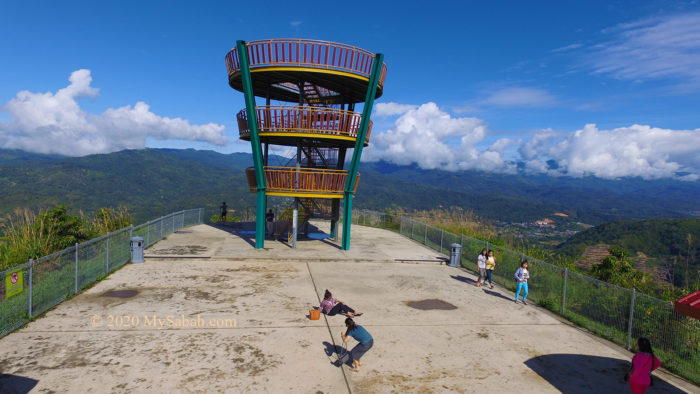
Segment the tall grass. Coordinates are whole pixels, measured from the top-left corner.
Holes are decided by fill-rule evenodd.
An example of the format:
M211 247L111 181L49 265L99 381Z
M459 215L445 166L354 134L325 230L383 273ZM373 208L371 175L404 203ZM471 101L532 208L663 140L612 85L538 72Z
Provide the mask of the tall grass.
M115 231L128 226L132 223L132 218L126 207L121 206L116 209L112 208L99 208L95 215L91 217L81 214L83 221L87 223L87 226L92 236L91 238Z
M498 232L491 222L485 219L479 217L471 210L465 210L460 207L452 207L445 209L440 208L428 210L418 211L410 215L423 222L435 227L441 228L455 234L464 234L471 237L482 239L488 241L498 241Z
M0 269L4 269L24 262L31 258L47 255L54 252L53 247L53 241L56 237L56 227L49 225L45 215L37 214L26 208L16 208L4 221L2 231L4 233L3 240L0 244Z
M131 225L131 216L126 208L101 208L93 215L86 215L81 212L79 216L68 215L66 206L60 206L47 211L41 210L37 213L27 208L18 208L4 218L0 224L0 231L3 235L0 239L0 270L9 268L23 263L30 259L35 259L61 250L73 245L119 229Z

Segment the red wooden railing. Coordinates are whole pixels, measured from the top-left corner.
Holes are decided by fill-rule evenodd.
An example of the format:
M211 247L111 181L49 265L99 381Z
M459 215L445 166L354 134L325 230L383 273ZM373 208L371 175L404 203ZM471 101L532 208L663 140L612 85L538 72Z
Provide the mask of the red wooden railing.
M347 179L348 171L344 170L321 169L311 168L279 167L268 167L264 167L266 187L267 192L296 193L306 193L310 194L317 193L342 196ZM246 169L246 174L251 193L257 191L257 185L255 177L255 171L253 167ZM357 187L359 180L359 173L353 189L353 194Z
M348 45L324 41L300 39L272 39L246 42L248 53L250 68L273 66L287 66L291 65L345 71L364 76L369 78L374 58L374 54L363 49ZM226 56L226 60L229 76L241 71L237 51L234 47ZM386 75L386 64L382 64L378 85L383 87Z
M357 136L361 120L361 113L320 107L296 106L259 106L255 108L259 126L259 134L284 132L295 133L312 133L353 137ZM248 137L250 132L248 124L246 109L237 114L239 133L241 137ZM370 121L365 142L368 143L373 123Z

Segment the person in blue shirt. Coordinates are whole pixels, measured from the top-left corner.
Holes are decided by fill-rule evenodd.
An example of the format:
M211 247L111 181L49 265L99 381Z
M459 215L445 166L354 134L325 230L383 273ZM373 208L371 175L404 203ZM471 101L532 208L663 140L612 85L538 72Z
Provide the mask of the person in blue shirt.
M351 337L359 342L350 352L353 363L353 367L350 371L359 372L359 368L362 364L360 359L373 345L373 338L366 329L356 324L352 318L348 317L345 322L347 329L346 333L341 332L341 337L344 343L347 343Z

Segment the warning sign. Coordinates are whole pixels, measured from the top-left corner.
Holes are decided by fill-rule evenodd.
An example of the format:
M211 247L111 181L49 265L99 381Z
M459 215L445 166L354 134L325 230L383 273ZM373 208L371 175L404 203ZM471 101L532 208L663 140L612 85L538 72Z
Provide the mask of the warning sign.
M6 288L6 298L10 298L10 297L22 292L23 288L23 272L21 268L16 270L7 272L6 277L5 290Z

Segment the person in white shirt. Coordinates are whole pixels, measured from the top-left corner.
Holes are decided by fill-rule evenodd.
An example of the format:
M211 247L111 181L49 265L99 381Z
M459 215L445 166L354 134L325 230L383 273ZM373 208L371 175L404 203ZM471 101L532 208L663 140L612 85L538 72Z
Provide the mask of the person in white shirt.
M479 255L477 259L477 265L479 276L477 283L477 287L481 287L483 282L485 281L486 269L487 253L487 249L483 249L481 253Z
M525 260L521 263L521 267L517 270L515 274L515 278L517 282L517 287L515 300L516 304L519 302L518 299L521 291L524 290L524 293L522 299L523 304L527 305L526 299L528 294L528 282L530 275L528 269L528 262L529 261Z

